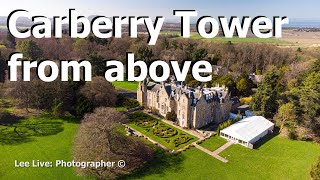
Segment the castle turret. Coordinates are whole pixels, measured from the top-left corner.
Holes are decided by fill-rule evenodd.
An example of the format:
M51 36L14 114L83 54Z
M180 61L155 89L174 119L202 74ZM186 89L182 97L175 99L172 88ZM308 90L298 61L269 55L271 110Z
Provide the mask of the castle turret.
M146 105L147 101L147 86L149 82L149 78L148 78L144 79L144 81L140 82L139 83L137 93L137 99L141 106L142 105Z

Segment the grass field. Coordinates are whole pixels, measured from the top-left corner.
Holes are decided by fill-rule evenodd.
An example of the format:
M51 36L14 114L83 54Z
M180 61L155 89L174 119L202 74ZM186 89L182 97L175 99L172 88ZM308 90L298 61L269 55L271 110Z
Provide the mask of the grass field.
M213 38L209 39L206 39L197 34L198 35L193 35L189 38L194 39L201 39L209 41L218 42L228 42L230 41L234 43L248 42L259 43L266 43L283 44L288 42L281 40L273 38L268 38L264 39L260 38L249 38L251 37L246 38L232 37L234 38L218 37Z
M116 81L111 83L113 84L113 85L120 88L131 91L137 91L138 85L139 82L135 82L134 80L134 82L122 81Z
M201 146L211 151L214 151L215 150L227 142L226 140L218 136L214 136L210 137L209 139L207 139L199 144Z
M0 145L0 179L81 179L75 175L73 168L14 168L14 160L25 161L39 160L44 161L51 161L55 162L55 160L71 160L71 146L73 139L75 133L79 125L72 123L63 123L63 131L55 135L39 137L33 137L31 141L19 144L13 145L9 144L5 145Z
M134 178L137 179L276 179L290 179L309 180L309 172L312 164L316 162L318 156L320 156L320 146L309 142L295 141L290 140L279 137L275 137L255 150L248 149L239 145L233 145L221 153L220 155L227 158L229 162L225 164L201 151L195 148L190 149L177 156L167 155L160 154L157 160L153 163L148 165L149 168L145 168L133 176L127 178L130 179Z

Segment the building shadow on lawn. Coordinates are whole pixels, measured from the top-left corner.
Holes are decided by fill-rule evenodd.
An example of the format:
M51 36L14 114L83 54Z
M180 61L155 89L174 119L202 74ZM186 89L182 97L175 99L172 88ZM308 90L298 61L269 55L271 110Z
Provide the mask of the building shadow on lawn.
M267 142L280 134L279 129L278 127L275 127L272 134L269 134L260 139L255 145L254 143L254 149L257 150L264 144Z
M166 175L166 170L169 170L173 172L176 172L183 168L181 165L182 161L184 160L184 156L182 154L174 155L167 152L162 149L157 148L154 159L153 158L150 162L146 163L144 167L137 171L133 174L127 176L119 179L131 179L135 178L136 179L140 179L147 175L153 174L160 175L161 177Z

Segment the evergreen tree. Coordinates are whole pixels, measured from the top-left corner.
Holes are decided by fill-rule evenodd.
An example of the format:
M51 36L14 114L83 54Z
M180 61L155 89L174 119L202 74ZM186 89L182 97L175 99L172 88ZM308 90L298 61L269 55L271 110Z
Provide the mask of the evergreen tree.
M22 41L19 41L17 45L17 49L22 53L23 53L25 59L30 60L40 60L42 56L43 52L38 45L34 41L30 40L26 40Z
M258 88L256 93L253 97L252 104L252 109L255 111L259 112L263 115L269 118L274 116L272 115L274 115L278 108L278 104L277 102L280 92L278 92L280 88L278 88L279 86L279 72L274 67L267 71L266 75L265 75L262 83Z
M246 95L250 94L251 86L252 86L250 82L248 81L251 81L247 78L243 77L244 78L240 78L238 82L236 83L236 87L240 95Z
M284 128L284 126L292 124L296 124L295 123L297 120L296 109L294 104L290 103L287 103L280 106L278 112L275 116L274 118L276 122L279 125L280 129L280 133Z

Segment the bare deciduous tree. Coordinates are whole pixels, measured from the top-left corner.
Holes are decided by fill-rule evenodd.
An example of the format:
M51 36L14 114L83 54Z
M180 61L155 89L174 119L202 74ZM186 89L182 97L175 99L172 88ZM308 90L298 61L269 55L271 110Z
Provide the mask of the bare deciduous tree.
M142 166L147 161L151 159L153 155L153 151L141 142L135 139L126 136L120 131L121 123L126 122L126 117L121 113L111 108L105 108L101 107L96 109L93 113L85 115L85 116L78 130L74 143L73 157L75 161L86 162L91 161L95 162L103 160L104 161L115 161L124 160L127 165L123 168L115 167L111 168L106 167L92 168L81 168L77 169L78 173L85 176L93 176L99 179L114 179L120 176L125 175Z
M114 106L117 100L117 92L111 83L107 81L102 77L95 77L91 80L93 81L86 82L86 84L81 88L80 93L90 101L92 102L95 107L104 106Z

